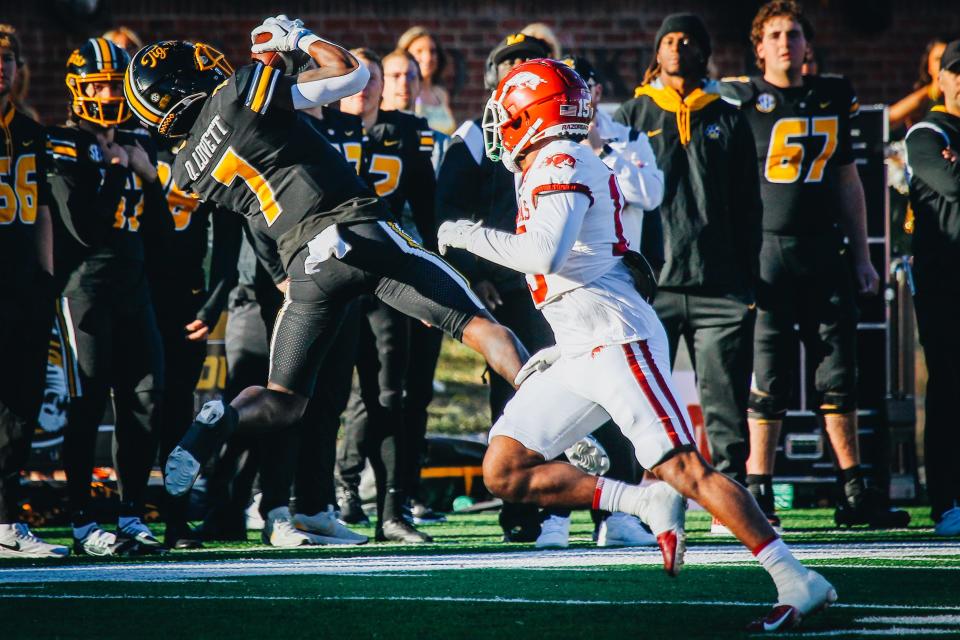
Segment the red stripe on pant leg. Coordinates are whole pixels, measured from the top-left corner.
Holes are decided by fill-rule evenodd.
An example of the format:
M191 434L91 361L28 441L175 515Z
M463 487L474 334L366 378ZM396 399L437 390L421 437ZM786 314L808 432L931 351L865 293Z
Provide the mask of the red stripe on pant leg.
M675 413L680 424L681 429L686 438L689 440L689 444L695 444L695 440L688 424L677 402L665 380L658 368L646 341L642 340L637 343L643 355L648 367L652 372L655 379L663 395Z
M600 510L600 502L602 490L604 483L604 479L600 476L597 480L591 508L594 510Z
M623 349L626 355L628 363L633 374L645 396L657 415L663 426L674 447L679 447L683 445L673 427L673 423L654 393L649 384L632 349L631 344L623 344Z

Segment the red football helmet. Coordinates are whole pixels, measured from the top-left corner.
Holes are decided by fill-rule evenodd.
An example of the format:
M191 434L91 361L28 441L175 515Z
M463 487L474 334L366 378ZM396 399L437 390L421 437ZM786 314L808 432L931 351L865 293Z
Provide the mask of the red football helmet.
M558 61L547 59L536 59L521 63L502 79L486 105L482 124L486 154L494 162L502 160L505 166L513 172L519 172L518 159L530 145L548 137L566 137L580 139L586 136L592 117L591 94L584 81L573 69Z

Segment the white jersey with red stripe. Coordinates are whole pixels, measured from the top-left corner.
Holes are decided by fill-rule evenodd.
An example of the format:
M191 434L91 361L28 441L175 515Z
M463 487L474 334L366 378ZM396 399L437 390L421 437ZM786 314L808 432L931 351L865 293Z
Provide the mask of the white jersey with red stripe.
M517 234L527 233L549 223L546 205L555 194L579 194L590 201L572 247L559 268L551 273L526 275L535 305L541 309L554 331L558 343L565 353L580 353L601 345L625 343L648 337L659 322L652 309L635 290L632 278L621 259L627 249L638 249L639 238L626 236L622 215L626 204L615 175L587 146L559 138L541 149L534 164L524 175L518 191Z

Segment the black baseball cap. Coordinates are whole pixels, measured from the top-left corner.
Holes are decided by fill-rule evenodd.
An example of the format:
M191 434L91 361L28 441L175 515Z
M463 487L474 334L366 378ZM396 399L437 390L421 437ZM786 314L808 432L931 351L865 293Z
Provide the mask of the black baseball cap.
M941 68L955 73L960 72L960 39L951 41L947 44L941 59Z
M538 38L520 33L508 35L491 53L492 62L495 66L506 60L523 59L549 58L552 51L546 42Z

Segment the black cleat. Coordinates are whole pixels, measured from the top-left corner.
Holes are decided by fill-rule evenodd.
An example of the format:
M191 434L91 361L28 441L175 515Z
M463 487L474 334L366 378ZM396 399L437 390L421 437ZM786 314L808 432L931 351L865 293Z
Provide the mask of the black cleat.
M384 521L382 527L378 526L375 538L377 542L393 541L411 544L420 544L434 542L432 537L418 530L401 517Z
M887 529L892 528L903 528L908 526L911 519L909 513L903 510L891 508L884 497L875 489L869 487L857 496L846 496L843 503L836 509L834 518L837 526L849 526L866 525L871 528Z
M336 496L340 513L339 521L350 525L369 524L369 518L363 510L358 488L351 485L338 485L336 491Z

